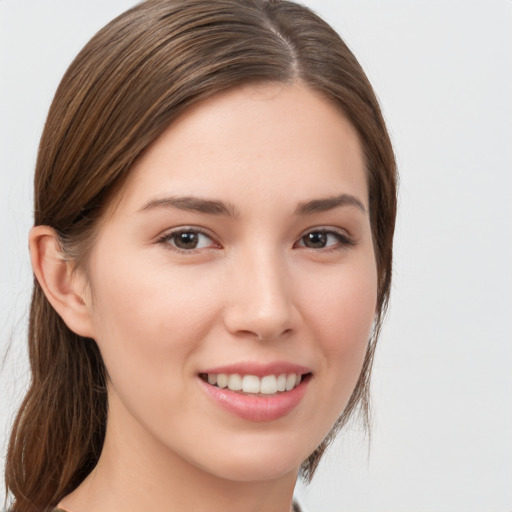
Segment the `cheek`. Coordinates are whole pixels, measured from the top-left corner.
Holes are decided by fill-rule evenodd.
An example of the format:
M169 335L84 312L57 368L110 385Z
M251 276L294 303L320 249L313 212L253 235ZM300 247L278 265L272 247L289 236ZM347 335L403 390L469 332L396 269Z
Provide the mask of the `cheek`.
M144 271L136 272L129 271L131 266L125 262L117 265L97 268L96 280L101 283L95 293L95 319L96 337L109 377L111 417L116 416L124 424L132 418L148 431L166 433L171 423L175 431L182 424L175 419L177 408L185 419L192 416L191 403L185 398L194 394L192 374L197 370L191 364L194 360L194 353L199 350L218 314L211 288L204 280L191 280L187 272L173 272L168 268L146 265ZM194 427L184 421L188 429Z
M375 314L377 291L377 278L375 266L371 259L366 264L354 265L332 275L322 283L317 283L318 293L309 295L308 322L314 330L312 338L322 353L322 370L326 378L326 385L330 387L338 412L343 409L355 386L361 371L373 325Z
M358 344L362 339L365 344L375 316L377 291L377 278L374 264L354 266L343 270L326 277L323 282L316 282L317 294L309 294L310 314L311 322L315 324L320 330L325 332L325 338L326 349L333 352L341 351L345 345Z
M190 354L198 349L216 314L214 297L204 280L191 281L187 272L175 272L160 265L145 264L143 271L133 271L137 263L126 261L96 268L95 282L101 283L94 292L94 327L97 341L113 384L130 385L126 376L130 375L133 382L144 382L144 386L165 389L174 386L171 381L177 381L191 370L187 364Z

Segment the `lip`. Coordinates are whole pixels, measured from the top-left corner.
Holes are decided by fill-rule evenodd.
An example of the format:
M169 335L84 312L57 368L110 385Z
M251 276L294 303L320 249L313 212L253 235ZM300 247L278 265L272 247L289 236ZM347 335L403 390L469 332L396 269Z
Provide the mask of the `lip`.
M198 375L198 381L201 387L214 402L228 412L245 420L256 422L265 422L274 421L289 414L299 405L305 394L310 380L310 376L303 379L299 385L292 390L267 396L243 394L239 392L232 391L227 388L218 388L207 383ZM219 373L263 376L272 374L293 373L302 375L312 373L308 368L301 366L283 362L263 365L255 363L249 363L221 366L204 370L200 373Z

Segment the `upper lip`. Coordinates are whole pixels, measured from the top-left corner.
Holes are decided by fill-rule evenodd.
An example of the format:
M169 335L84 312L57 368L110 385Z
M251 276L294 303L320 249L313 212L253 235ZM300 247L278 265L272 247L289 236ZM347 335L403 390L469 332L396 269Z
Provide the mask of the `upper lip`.
M300 374L302 375L311 373L311 369L301 365L283 361L278 361L266 364L246 361L248 362L243 362L213 367L202 370L200 373L211 374L229 374L252 375L261 377L267 375L292 374Z

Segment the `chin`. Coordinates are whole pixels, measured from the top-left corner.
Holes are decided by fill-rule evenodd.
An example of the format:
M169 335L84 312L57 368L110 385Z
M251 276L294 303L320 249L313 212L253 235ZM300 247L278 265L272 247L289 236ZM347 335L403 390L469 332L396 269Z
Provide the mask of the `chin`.
M263 481L278 480L292 475L295 479L300 469L301 461L288 461L276 456L269 460L259 457L257 455L251 460L236 460L226 461L216 468L215 472L217 476L225 480L248 483L252 482Z
M284 439L281 435L275 437L271 434L262 434L249 441L245 438L231 444L229 450L225 449L218 450L220 453L208 453L203 459L202 468L209 473L214 473L219 477L230 481L247 482L275 480L287 477L296 477L302 463L314 449L314 445L310 451L299 437L291 434ZM293 437L298 437L294 441Z

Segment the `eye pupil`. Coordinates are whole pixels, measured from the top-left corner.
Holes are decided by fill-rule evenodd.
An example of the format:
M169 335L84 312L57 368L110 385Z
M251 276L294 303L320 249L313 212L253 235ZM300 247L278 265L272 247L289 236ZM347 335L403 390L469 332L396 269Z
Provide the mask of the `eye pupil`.
M320 232L313 232L306 235L303 239L305 246L311 248L325 248L327 241L327 234Z
M193 249L197 246L199 238L197 233L189 232L182 232L184 233L179 233L175 235L175 239L174 241L176 246L181 249Z

